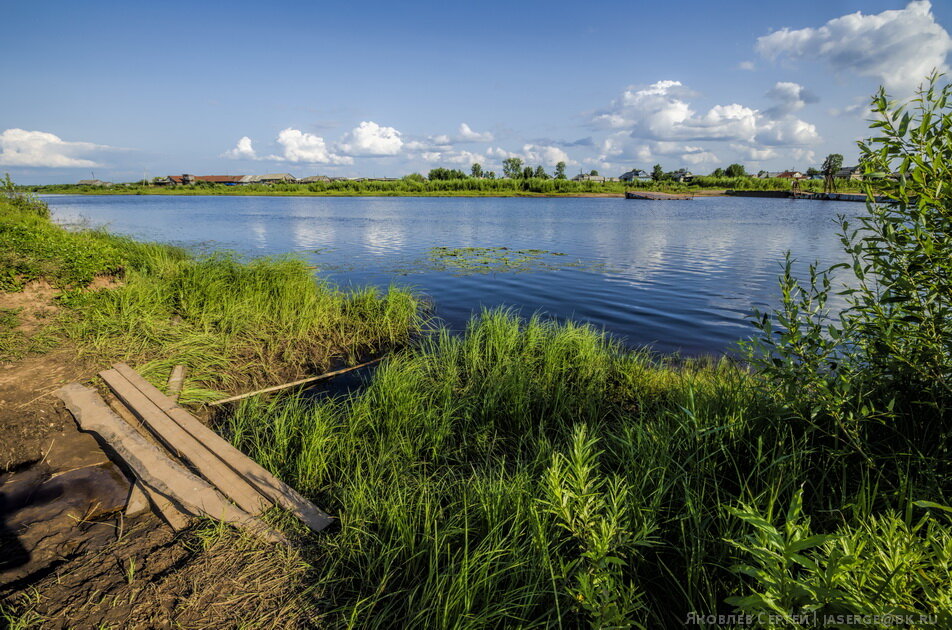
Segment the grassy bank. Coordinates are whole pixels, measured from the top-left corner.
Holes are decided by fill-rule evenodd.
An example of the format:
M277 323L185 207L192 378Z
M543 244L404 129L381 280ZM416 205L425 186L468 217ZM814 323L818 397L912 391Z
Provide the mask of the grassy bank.
M745 364L676 360L626 348L590 326L519 319L507 310L485 311L458 337L441 330L402 346L419 324L416 303L404 292L343 294L313 281L295 261L239 262L225 256L196 260L174 249L136 244L99 233L68 233L47 223L40 205L12 196L0 235L18 248L7 264L23 264L7 277L13 289L29 277L46 277L66 287L62 335L101 357L127 351L155 377L174 361L190 360L211 385L257 373L262 381L281 369L294 371L332 353L397 345L360 392L314 400L293 394L247 399L217 416L217 428L242 449L339 518L339 528L316 536L297 531L296 548L309 565L294 614L303 624L337 627L480 628L492 627L913 628L952 627L952 442L948 411L952 406L952 191L944 184L952 178L952 87L938 89L935 78L909 114L880 94L873 102L877 138L859 146L870 169L900 174L874 191L892 200L840 228L856 282L846 293L849 308L833 314L826 308L838 268L812 270L809 278L795 280L788 264L780 279L780 307L756 315ZM91 292L86 281L103 273L119 279L119 286ZM82 265L71 267L71 250L98 252Z
M59 291L56 301L59 313L36 339L24 339L17 333L18 313L8 309L0 320L0 350L9 358L38 348L40 339L47 348L57 340L74 343L80 352L100 363L121 360L136 364L149 377L161 382L176 363L189 366L189 386L183 399L197 401L215 395L212 390L231 390L274 382L324 369L334 360L352 360L360 354L381 351L407 342L422 324L419 302L407 291L396 287L383 294L371 288L345 292L315 278L303 262L293 258L244 261L227 254L196 258L175 247L144 243L94 230L68 231L50 222L45 204L29 197L9 192L0 202L0 290L16 292L35 282L49 283Z
M134 184L106 187L67 185L37 186L26 187L28 191L51 194L218 195L331 196L467 196L480 197L535 196L622 195L627 190L641 190L665 192L722 192L726 189L761 190L790 190L791 181L787 179L743 177L708 177L698 176L689 183L680 183L672 181L608 182L604 183L534 178L493 180L471 178L452 180L421 181L407 178L395 181L341 181L306 184L253 184L237 186L204 183L182 186L163 187ZM862 192L862 183L856 181L840 181L838 192ZM823 182L818 180L801 181L801 189L806 192L823 192Z
M872 463L838 450L782 401L766 394L759 380L729 364L673 366L624 349L589 327L520 320L502 310L475 319L462 339L443 334L388 361L360 395L312 404L295 397L245 402L221 427L239 447L341 516L341 532L312 542L312 562L321 568L314 581L332 621L357 627L642 627L680 627L692 612L732 614L729 597L749 598L741 609L793 612L815 592L820 610L944 612L952 612L952 531L947 520L912 505L910 500L940 493L919 456L901 455Z

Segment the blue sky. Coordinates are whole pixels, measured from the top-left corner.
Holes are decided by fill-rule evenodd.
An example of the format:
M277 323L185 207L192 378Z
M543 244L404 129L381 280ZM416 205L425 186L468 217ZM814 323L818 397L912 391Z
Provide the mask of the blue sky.
M559 159L568 162L570 173L594 168L611 175L660 163L667 169L683 167L703 173L739 160L755 171L815 166L830 151L856 160L855 140L866 134L864 104L880 83L904 97L931 68L947 69L952 43L952 2L844 2L754 3L748 2L701 2L337 3L21 2L5 6L5 32L0 44L0 73L6 86L0 99L0 168L22 183L70 182L90 176L121 182L171 173L230 174L289 172L295 175L396 176L442 166L468 169L473 160L499 172L502 159L512 155L550 169Z

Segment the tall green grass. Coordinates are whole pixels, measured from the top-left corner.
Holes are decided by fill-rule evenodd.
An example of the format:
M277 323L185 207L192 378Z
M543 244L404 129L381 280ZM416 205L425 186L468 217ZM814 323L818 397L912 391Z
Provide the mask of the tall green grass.
M728 363L670 366L642 353L631 353L590 327L520 319L505 311L490 311L473 321L463 337L440 334L385 362L362 393L312 403L296 396L244 402L220 427L240 447L340 517L341 532L313 540L318 591L326 593L329 620L354 627L485 627L514 626L677 627L693 612L730 612L726 598L744 594L744 581L729 569L743 558L733 543L748 534L745 521L729 510L735 506L785 504L807 487L807 505L817 528L858 536L876 509L910 507L884 488L871 496L874 472L851 460L831 461L813 434L788 420L784 408L762 395L751 376ZM937 560L921 563L918 570L937 583L948 567ZM937 522L929 526L948 535L947 527Z
M0 290L15 291L40 278L63 290L57 303L64 308L50 330L75 343L79 351L100 364L120 360L133 363L157 384L163 383L175 364L187 365L189 376L182 400L194 403L218 396L218 392L269 384L327 368L335 360L351 361L363 354L380 352L405 343L424 325L420 301L408 290L394 287L385 293L372 288L343 291L315 277L303 261L292 258L244 260L224 253L200 258L166 245L139 242L97 230L67 230L51 222L43 202L9 191L0 202ZM0 323L0 352L20 343L15 331L14 314L10 313Z

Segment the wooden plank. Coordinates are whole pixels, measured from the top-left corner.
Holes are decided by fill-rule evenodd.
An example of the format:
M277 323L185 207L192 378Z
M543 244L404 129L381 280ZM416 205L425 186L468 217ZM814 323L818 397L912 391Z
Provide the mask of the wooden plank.
M177 401L183 387L186 370L186 366L182 365L176 365L172 370L167 385L167 394L172 400Z
M142 483L180 504L192 513L205 515L240 527L272 542L287 542L285 537L228 501L210 484L187 470L155 446L151 444L110 409L96 391L76 383L58 389L56 395L64 402L82 429L97 433L128 466Z
M125 514L129 517L139 514L143 510L140 506L141 502L145 502L145 509L151 509L175 531L179 531L188 526L190 514L174 504L166 497L147 485L137 478L132 487ZM111 409L131 426L149 443L158 446L157 440L130 410L113 396L107 395L106 402Z
M271 507L272 503L232 469L214 455L199 441L181 427L116 370L105 370L99 374L114 393L169 450L191 466L221 492L242 509L251 514L257 514Z
M315 376L254 391L229 397L208 403L211 406L215 406L244 399L256 395L273 392L330 378L345 373L350 372L379 362L384 358L382 357L353 366Z
M284 483L232 445L213 430L205 425L144 379L140 375L127 365L119 363L114 366L115 370L124 376L146 396L185 430L202 443L219 458L275 503L293 514L313 531L320 531L332 523L334 519L319 509L288 485Z

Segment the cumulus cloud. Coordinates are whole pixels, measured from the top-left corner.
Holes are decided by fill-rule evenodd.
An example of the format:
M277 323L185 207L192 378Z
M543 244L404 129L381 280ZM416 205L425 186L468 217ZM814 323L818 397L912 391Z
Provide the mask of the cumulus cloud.
M573 160L563 149L553 145L530 144L523 144L521 151L510 151L497 147L488 149L486 153L489 157L499 160L516 157L522 159L528 165L540 165L553 166L559 162L564 162L568 165L578 165L577 161Z
M755 142L761 145L778 146L800 146L818 144L821 140L815 125L793 117L788 117L781 119L764 122L759 128L755 137Z
M341 152L347 155L372 157L381 156L391 156L399 154L404 144L399 131L392 127L381 126L372 121L363 121L343 138L339 146Z
M817 28L783 29L758 38L755 50L764 57L773 60L783 57L794 60L823 60L838 72L851 73L874 78L890 89L907 93L916 87L931 70L947 71L946 57L952 49L952 38L946 30L934 20L930 1L923 0L911 2L902 10L888 10L878 14L865 15L859 11L836 18Z
M739 153L751 160L769 159L778 155L777 147L793 148L816 145L821 140L816 126L793 115L815 99L801 84L779 81L766 95L775 105L763 111L737 103L713 106L706 111L697 112L689 102L695 95L678 81L665 80L643 88L630 87L607 109L595 114L593 121L616 130L602 141L598 160L612 162L626 161L644 165L662 157L678 159L682 164L697 165L716 162L721 148L729 148L728 153Z
M0 133L0 165L35 167L95 167L101 165L86 156L92 153L112 149L112 147L86 142L75 142L65 141L51 133L39 131L29 131L17 128L11 128Z
M719 162L718 156L712 152L700 150L688 152L682 155L682 160L688 164L696 166L698 165L711 164Z
M616 99L608 110L596 114L593 122L617 129L624 128L631 129L631 136L661 140L695 140L752 139L756 131L757 111L739 104L717 105L700 115L695 112L686 100L694 95L678 81L663 80L641 89L629 86L620 99Z
M754 62L750 61L743 61L738 64L739 69L747 71L751 71L755 70L755 66Z
M458 142L492 142L494 138L493 134L489 132L477 132L471 129L467 123L461 123L458 130Z
M778 157L779 153L776 148L772 147L764 148L760 148L739 144L731 144L730 148L736 152L741 158L747 161L753 161L757 162L772 159Z
M431 163L462 165L467 165L475 163L482 163L486 162L486 156L482 154L466 151L426 151L421 154L421 158L425 161Z
M802 109L809 103L816 103L819 99L799 84L792 82L778 82L766 93L767 97L775 101L775 105L764 112L767 117L775 119L790 115Z
M522 149L522 155L525 162L534 164L553 166L559 162L564 162L568 165L572 165L577 164L564 150L558 147L550 145L543 145L525 144Z
M279 156L270 156L271 158L293 162L300 162L318 164L352 164L353 160L350 156L339 155L329 150L325 141L322 137L291 128L287 128L280 132L276 142L283 147L283 154Z
M247 136L244 136L239 139L235 147L222 154L222 157L233 159L257 159L256 151L254 150L251 138Z

